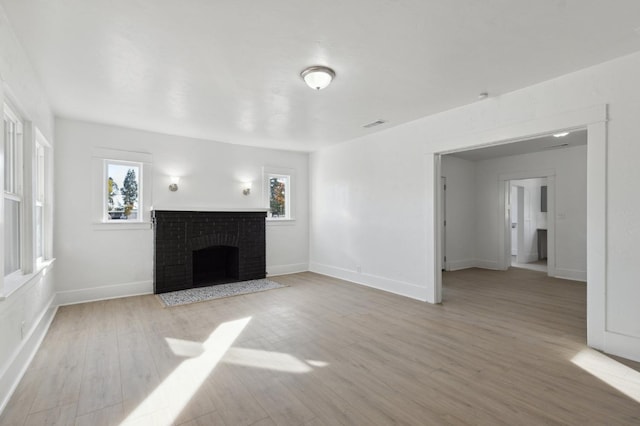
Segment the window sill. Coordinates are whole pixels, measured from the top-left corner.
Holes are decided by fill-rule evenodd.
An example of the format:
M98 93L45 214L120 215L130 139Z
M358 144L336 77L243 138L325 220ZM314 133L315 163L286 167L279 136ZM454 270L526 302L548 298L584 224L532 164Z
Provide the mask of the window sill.
M97 222L93 224L93 229L98 231L131 230L147 230L151 229L151 222L127 222L125 221L117 222Z
M17 291L37 277L51 265L55 262L55 258L37 263L35 269L32 273L26 274L14 273L4 277L2 291L0 294L0 301L6 300L8 298Z
M290 218L288 219L284 218L280 219L276 218L267 218L266 221L266 225L269 226L292 226L296 224L296 219L294 218Z

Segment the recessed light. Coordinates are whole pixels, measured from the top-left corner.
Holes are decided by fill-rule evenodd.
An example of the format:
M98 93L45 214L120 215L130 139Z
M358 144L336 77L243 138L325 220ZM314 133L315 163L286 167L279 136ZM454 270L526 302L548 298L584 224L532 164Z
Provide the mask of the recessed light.
M570 134L570 132L560 132L552 135L554 136L552 137L561 138L559 137L564 137Z

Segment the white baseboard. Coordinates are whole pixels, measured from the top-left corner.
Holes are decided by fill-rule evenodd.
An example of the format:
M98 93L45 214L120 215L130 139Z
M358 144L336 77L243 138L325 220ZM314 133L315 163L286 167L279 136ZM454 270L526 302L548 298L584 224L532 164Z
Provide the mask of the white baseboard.
M280 265L267 265L267 276L269 277L296 273L309 271L309 264L305 263L298 263L300 264Z
M153 293L153 281L140 281L135 282L75 290L70 290L57 292L56 299L56 304L59 306L75 304L109 299L133 296L149 294Z
M516 259L517 263L529 263L538 261L538 254L539 253L536 252L532 253L526 253L520 256L520 255L516 256Z
M0 414L2 413L6 405L14 392L41 344L57 311L57 307L54 302L55 296L50 299L50 300L41 314L13 354L5 370L0 373Z
M404 282L373 275L331 266L312 262L308 265L310 271L359 284L422 301L427 301L427 288Z
M454 271L466 269L475 267L476 265L474 260L460 260L456 261L447 261L446 264L446 270L449 271Z
M567 269L558 268L556 267L553 274L554 277L564 279L578 281L587 282L587 276L586 271Z
M640 362L640 338L607 331L606 330L604 338L604 351L607 353L618 356L638 362Z
M482 260L478 259L474 260L474 267L485 269L496 270L502 270L499 266L498 262L494 261Z

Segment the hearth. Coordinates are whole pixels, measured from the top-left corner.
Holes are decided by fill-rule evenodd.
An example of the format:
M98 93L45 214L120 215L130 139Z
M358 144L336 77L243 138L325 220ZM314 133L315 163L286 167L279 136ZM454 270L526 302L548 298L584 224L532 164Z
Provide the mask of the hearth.
M245 212L154 210L152 216L154 227L154 294L197 287L256 279L265 278L266 274L265 247L265 211Z

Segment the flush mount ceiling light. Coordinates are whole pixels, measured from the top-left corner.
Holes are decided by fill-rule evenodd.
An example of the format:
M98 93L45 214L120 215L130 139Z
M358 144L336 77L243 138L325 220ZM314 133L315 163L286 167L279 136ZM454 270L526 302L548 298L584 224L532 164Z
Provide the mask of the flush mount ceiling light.
M330 68L323 66L312 66L303 70L300 75L309 87L315 90L319 90L323 89L329 85L335 76L335 72Z
M562 132L558 133L552 135L557 138L558 138L567 136L570 132Z

